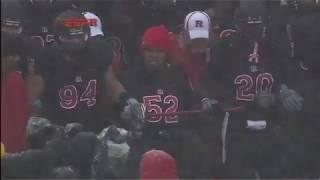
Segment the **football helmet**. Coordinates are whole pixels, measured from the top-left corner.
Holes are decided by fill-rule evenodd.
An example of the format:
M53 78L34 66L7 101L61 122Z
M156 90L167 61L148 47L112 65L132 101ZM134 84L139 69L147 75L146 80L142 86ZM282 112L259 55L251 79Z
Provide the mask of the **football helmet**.
M57 38L57 42L62 46L64 50L71 52L78 52L82 50L84 48L87 41L90 33L89 26L86 19L80 11L74 10L66 10L58 15L55 20L54 23L54 31Z

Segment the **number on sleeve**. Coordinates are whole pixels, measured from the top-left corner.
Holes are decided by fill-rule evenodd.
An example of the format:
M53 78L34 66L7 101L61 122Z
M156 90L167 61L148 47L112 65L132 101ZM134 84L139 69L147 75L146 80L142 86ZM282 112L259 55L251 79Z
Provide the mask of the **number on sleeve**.
M31 38L35 40L38 40L41 46L41 47L45 47L46 43L49 43L47 44L55 42L55 40L54 35L48 34L45 36L45 40L42 36L32 36Z
M40 45L42 46L40 47L44 47L45 46L45 42L43 38L44 37L38 36L32 36L31 39L36 40L38 40Z
M46 37L46 41L47 43L51 43L55 42L55 36L50 34L47 34Z

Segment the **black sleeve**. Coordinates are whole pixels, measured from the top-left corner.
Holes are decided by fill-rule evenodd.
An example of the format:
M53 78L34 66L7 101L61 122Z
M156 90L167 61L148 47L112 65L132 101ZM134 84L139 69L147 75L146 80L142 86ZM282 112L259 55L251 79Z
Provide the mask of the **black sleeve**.
M124 71L118 74L117 73L117 77L119 81L124 87L127 91L130 91L132 84L130 82L130 78L131 80L130 76L131 72L128 70L126 71Z
M49 78L52 73L56 71L58 66L59 66L59 62L57 62L55 56L59 54L59 50L56 48L49 47L47 48L46 48L42 51L33 59L31 63L34 64L34 72L39 75L43 76L46 80Z
M224 76L221 75L228 71L229 63L231 64L232 58L230 51L231 52L230 44L231 38L230 36L224 38L219 40L214 44L212 49L213 49L211 57L213 57L212 58L208 66L209 73L210 79L217 81L224 81Z
M199 104L201 101L201 97L195 93L193 91L191 88L187 77L180 68L174 67L174 72L176 73L172 76L177 78L176 79L179 89L180 87L181 96L183 99L183 109L186 110L190 110L195 104Z
M134 97L135 98L139 98L141 86L143 86L143 83L141 83L141 80L139 81L141 74L140 68L135 67L131 67L131 68L127 70L122 72L117 75L117 77L120 82L124 87L127 91L129 95Z
M114 56L114 53L112 45L106 41L102 39L89 39L87 43L87 47L89 51L89 53L90 59L94 59L96 64L95 64L98 68L99 69L105 70L108 66L112 64Z

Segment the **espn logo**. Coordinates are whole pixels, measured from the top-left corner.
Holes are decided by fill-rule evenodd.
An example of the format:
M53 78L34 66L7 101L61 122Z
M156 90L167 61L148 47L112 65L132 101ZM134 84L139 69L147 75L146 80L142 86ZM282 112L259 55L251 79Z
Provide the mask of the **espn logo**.
M97 19L68 19L64 21L64 23L65 27L70 28L78 27L87 26L85 25L90 26L97 26Z

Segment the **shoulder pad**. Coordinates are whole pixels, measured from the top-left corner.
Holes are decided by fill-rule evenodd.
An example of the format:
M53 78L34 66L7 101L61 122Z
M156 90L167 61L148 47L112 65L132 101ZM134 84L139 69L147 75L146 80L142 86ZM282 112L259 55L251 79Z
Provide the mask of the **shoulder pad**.
M111 36L111 37L106 38L106 40L109 44L110 42L114 48L119 50L120 48L121 50L122 44L120 38L119 38L115 36Z
M226 29L222 31L219 35L220 38L225 38L230 36L236 32L236 30L232 29Z
M125 51L125 47L123 46L120 38L115 36L111 36L111 37L106 38L106 41L111 44L111 45L114 49L115 51L118 55L120 59L120 62L124 64L128 64L128 61L126 60Z

